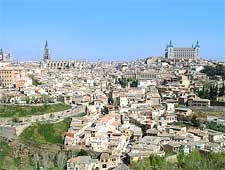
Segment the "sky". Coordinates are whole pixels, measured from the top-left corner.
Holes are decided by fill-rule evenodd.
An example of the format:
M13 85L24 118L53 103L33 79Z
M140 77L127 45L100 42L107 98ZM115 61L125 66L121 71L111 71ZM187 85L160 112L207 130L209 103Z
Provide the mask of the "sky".
M45 40L48 40L49 47L51 54L53 60L69 59L106 60L133 60L150 56L164 56L165 46L171 39L174 46L181 47L189 47L199 39L201 47L201 54L202 58L225 61L225 0L0 0L0 47L6 52L11 52L16 60L22 61L27 60L41 60L43 55L43 51Z

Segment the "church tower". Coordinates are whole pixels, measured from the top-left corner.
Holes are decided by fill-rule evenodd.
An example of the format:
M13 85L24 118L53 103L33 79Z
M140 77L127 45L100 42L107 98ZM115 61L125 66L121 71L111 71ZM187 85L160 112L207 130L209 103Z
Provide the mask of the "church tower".
M46 39L45 45L43 57L44 62L50 61L51 59L50 52L48 48L48 43Z
M0 50L0 61L3 61L4 59L4 54L2 48Z
M195 49L195 59L199 59L200 57L200 45L198 40L197 42L194 49Z
M173 47L172 42L170 39L170 41L166 48L165 53L165 57L168 58L174 58L174 45Z

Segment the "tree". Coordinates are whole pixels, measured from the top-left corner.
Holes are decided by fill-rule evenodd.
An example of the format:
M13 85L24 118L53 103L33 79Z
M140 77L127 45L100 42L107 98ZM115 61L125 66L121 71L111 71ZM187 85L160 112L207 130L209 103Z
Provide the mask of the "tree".
M189 154L185 157L184 168L186 170L205 170L205 161L198 151L193 151L193 152Z
M59 170L63 170L65 166L66 162L66 156L64 152L60 152L57 156L57 163Z
M178 163L177 164L179 169L182 169L184 166L184 160L185 156L184 151L183 149L180 149L178 155L177 154L177 159Z
M31 103L30 97L26 96L28 97L25 98L26 104L30 104L30 101Z
M85 110L86 116L88 113L88 108L89 107L85 106Z
M206 164L208 169L211 170L222 170L224 169L225 161L225 153L223 152L221 153L212 153L206 156Z
M221 97L225 95L225 84L223 82L223 86L219 89L219 95L217 96Z
M109 92L108 100L108 104L113 104L114 103L112 95L112 91Z
M164 170L168 169L166 167L167 164L164 158L161 157L156 155L157 156L151 155L150 154L148 161L149 159L149 166L152 167L152 170L162 170L166 169Z
M133 87L138 87L138 80L137 79L133 79L132 81L131 79L131 83L130 86Z
M166 160L162 157L155 155L150 155L148 158L140 160L141 161L135 162L131 162L131 170L167 170L167 164Z
M127 87L128 83L127 79L125 78L121 78L123 79L119 79L118 82L121 86L123 88Z
M198 127L201 125L201 122L198 120L196 115L193 115L191 118L191 124L192 122L193 126Z
M48 164L50 164L49 157L47 153L44 153L42 156L42 166L43 170L48 170L50 165Z
M212 66L205 66L203 70L200 72L207 74L205 75L212 77L210 78L215 78L216 75L218 75L222 76L223 80L225 77L225 66L221 64L217 64L216 67Z
M15 115L12 119L12 121L16 123L17 122L19 122L19 118L16 116Z
M178 170L176 169L185 170L224 170L225 160L225 153L214 153L202 154L201 155L199 151L194 151L188 154L189 155L184 155L184 153L181 149L177 156L178 162L178 164L171 162L167 162L165 158L160 156L152 155L148 158L146 158L142 159L137 162L131 162L131 170ZM182 165L178 167L177 165Z
M38 153L36 153L33 155L32 162L35 166L35 169L38 170L39 170L40 157Z
M109 109L107 107L103 107L101 110L101 113L104 114L108 114L109 113Z
M81 148L77 155L78 156L88 156L88 155L87 151L86 151L82 149Z

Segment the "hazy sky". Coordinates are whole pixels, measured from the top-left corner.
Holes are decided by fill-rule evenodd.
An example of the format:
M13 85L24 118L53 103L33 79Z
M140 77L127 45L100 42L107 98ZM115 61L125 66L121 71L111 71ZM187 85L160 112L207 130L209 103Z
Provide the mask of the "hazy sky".
M225 0L0 0L0 47L8 52L12 52L16 60L38 60L42 59L43 49L45 40L48 40L53 59L69 59L84 58L92 60L100 59L109 60L125 60L156 55L164 55L165 46L171 38L175 46L190 46L198 40L201 46L201 56L205 58L225 60Z

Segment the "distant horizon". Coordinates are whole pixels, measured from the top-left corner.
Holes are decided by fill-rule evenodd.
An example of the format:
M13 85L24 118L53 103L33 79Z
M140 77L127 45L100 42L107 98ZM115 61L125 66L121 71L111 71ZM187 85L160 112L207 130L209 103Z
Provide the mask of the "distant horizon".
M53 56L52 56L51 52L51 48L49 48L51 56L51 60L53 61L64 60L83 60L94 61L94 62L99 60L100 61L119 61L117 62L124 61L134 61L139 59L143 59L151 57L165 57L165 49L163 49L163 54L161 55L155 55L141 56L133 57L130 59L120 59L114 60L110 58L110 59L106 57L107 58L101 57L95 57L95 59L89 59L85 57L81 57L77 58L71 57L70 58L66 57L61 58ZM13 56L13 60L24 62L25 61L29 62L30 61L36 61L38 62L43 60L43 54L41 55L39 59L35 59L38 57L32 58L34 59L29 59L21 60L15 57L11 51L7 51L3 49L3 52L7 53L11 53ZM221 60L219 59L206 58L201 56L202 59L225 62L225 57L221 57ZM177 45L173 42L174 47L186 48L190 48L192 46L181 46ZM43 53L44 49L44 47L42 50ZM196 42L192 44L193 46Z
M166 46L171 39L175 47L191 47L198 39L201 46L200 56L204 59L210 60L225 61L225 4L224 0L169 0L165 1L161 0L126 0L122 1L116 0L110 1L98 0L94 1L88 0L81 1L65 0L0 0L0 47L6 52L12 53L15 61L41 61L43 56L43 52L45 40L48 40L52 60L66 60L85 59L91 61L96 61L99 59L102 61L131 61L152 56L164 56Z

